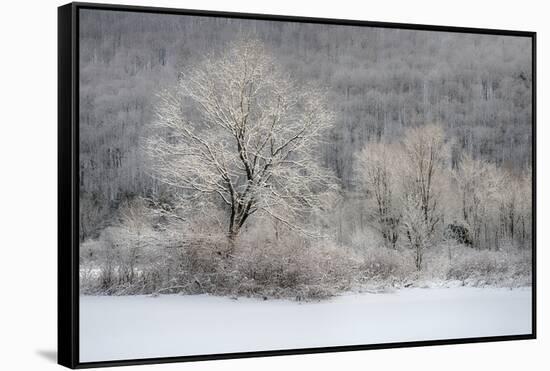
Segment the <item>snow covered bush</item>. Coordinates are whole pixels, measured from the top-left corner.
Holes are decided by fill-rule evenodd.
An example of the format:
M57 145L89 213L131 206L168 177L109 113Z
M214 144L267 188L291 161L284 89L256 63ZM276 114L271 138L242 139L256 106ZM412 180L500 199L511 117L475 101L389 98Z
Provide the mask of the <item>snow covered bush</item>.
M347 289L351 288L358 266L359 261L349 250L323 243L309 244L298 236L292 235L287 235L275 242L265 242L256 244L246 243L240 245L234 260L240 281L235 287L237 295L256 296L293 297L299 299L317 299L330 296Z
M478 286L522 286L531 284L531 255L529 251L520 250L511 246L497 251L489 250L477 250L465 247L461 249L455 249L455 256L451 259L449 268L446 279L462 281L463 285Z
M179 271L172 279L168 287L176 287L171 292L198 293L208 293L220 295L257 297L266 298L290 298L298 300L308 300L325 298L351 288L359 265L359 260L350 250L332 245L323 239L314 244L303 237L286 229L284 233L280 233L276 239L273 234L265 233L261 239L256 233L243 235L233 247L231 256L220 253L228 242L225 236L212 237L208 240L185 241L183 248L178 249Z
M152 227L148 211L142 201L137 201L122 205L119 210L117 223L104 229L97 240L92 240L82 244L81 259L86 262L81 264L81 279L85 282L80 286L84 292L111 294L130 294L141 293L154 286L160 278L158 273L165 267L161 268L162 254L159 250L157 233Z
M415 268L410 251L398 251L391 248L387 248L383 247L372 247L362 251L361 255L362 261L360 266L361 278L363 282L369 285L385 286L388 285L392 286L401 284L410 279L411 275L415 272Z

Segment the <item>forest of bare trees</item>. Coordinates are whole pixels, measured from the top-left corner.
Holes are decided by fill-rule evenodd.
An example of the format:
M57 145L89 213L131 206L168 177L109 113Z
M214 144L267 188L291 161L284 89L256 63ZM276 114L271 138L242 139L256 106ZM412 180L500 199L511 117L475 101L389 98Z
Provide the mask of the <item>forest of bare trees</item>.
M162 15L162 23L150 15L83 10L81 23L80 160L80 192L81 290L85 293L124 294L174 292L276 297L319 298L359 287L381 287L456 281L469 285L530 285L532 232L531 123L531 47L528 39L514 37Z

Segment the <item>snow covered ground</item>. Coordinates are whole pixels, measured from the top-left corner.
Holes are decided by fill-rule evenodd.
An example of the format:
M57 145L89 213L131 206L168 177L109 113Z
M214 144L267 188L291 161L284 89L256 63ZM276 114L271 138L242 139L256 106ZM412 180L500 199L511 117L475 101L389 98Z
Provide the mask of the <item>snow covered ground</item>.
M404 289L392 293L374 294L349 294L318 303L304 303L282 300L233 299L203 295L184 296L170 295L157 297L137 296L82 296L80 300L80 362L236 352L317 347L489 336L527 334L531 332L531 288L515 289L477 288L456 287L458 288Z

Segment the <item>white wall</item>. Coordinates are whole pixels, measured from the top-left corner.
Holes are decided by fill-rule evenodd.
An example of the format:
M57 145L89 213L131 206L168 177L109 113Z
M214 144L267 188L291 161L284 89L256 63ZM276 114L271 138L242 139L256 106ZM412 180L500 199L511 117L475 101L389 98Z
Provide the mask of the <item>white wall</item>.
M56 347L56 49L57 6L64 2L50 0L22 1L13 0L2 3L0 75L1 108L0 113L0 158L2 175L0 179L0 351L0 368L7 370L47 370L56 368L53 358ZM394 0L363 1L231 0L193 0L181 1L157 0L121 1L127 4L323 17L538 31L538 173L539 327L539 340L533 341L461 345L311 355L149 366L151 370L287 370L296 369L333 370L398 369L417 370L540 370L550 348L548 321L545 316L549 301L542 291L548 284L547 222L550 198L543 191L550 186L550 175L547 163L550 158L549 129L545 124L545 89L550 86L548 74L550 25L542 1L498 1L462 0L458 1ZM127 370L139 369L131 366Z

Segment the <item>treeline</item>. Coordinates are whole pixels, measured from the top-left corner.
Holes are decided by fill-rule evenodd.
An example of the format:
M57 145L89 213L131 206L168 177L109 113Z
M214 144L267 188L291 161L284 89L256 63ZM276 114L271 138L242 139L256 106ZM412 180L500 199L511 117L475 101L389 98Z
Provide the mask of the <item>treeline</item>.
M268 218L256 218L241 234L230 255L225 254L229 240L212 222L220 210L212 210L211 215L200 215L186 220L176 219L167 220L158 210L156 205L147 200L136 200L122 204L115 213L113 225L102 230L98 238L85 240L80 247L80 290L81 294L102 295L166 294L172 293L191 294L207 293L234 297L285 298L300 300L319 300L350 290L378 292L393 288L416 287L438 287L449 285L512 287L531 285L531 251L502 240L499 250L474 248L458 242L457 235L451 236L441 233L442 222L433 234L427 229L420 201L416 201L412 193L408 193L404 203L395 203L395 212L400 209L396 241L383 241L381 229L374 229L376 220L372 219L372 225L351 236L351 240L343 244L331 238L319 239L307 238ZM433 216L440 210L436 207L429 212Z
M455 173L463 171L464 156L482 167L497 168L511 179L521 179L531 164L531 48L529 39L514 37L444 33L200 17L193 17L82 10L80 26L80 134L81 240L97 237L104 228L115 223L117 208L128 200L167 192L148 175L145 157L139 144L152 117L156 91L177 80L178 73L206 54L243 35L252 36L263 41L293 78L299 81L313 81L326 87L333 111L337 112L337 122L326 141L321 159L339 178L344 188L357 197L364 197L356 183L357 155L366 143L395 143L410 129L431 121L441 123L444 137L448 145L447 166ZM505 234L517 242L529 228L518 217L516 206L505 211L491 204L490 211L467 207L455 216L444 216L462 223L477 225L469 231L472 244L496 247ZM342 218L336 221L342 241L352 231L359 230L356 219L371 218L363 209L346 207L357 203L348 198L341 207ZM448 192L458 196L460 188L477 187L456 182ZM440 226L453 224L453 220L446 219ZM508 185L502 188L507 192L516 187Z
M368 143L357 156L357 177L367 200L365 205L366 217L359 219L366 221L357 228L361 234L366 227L376 231L381 245L393 249L408 247L414 251L416 269L421 270L424 250L440 245L444 240L451 240L474 248L499 250L503 245L511 244L519 248L530 249L532 238L532 189L530 168L517 175L484 160L472 158L468 153L462 154L455 166L451 166L452 159L451 155L452 141L446 140L443 129L436 125L426 125L421 127L406 129L403 138L393 143Z

